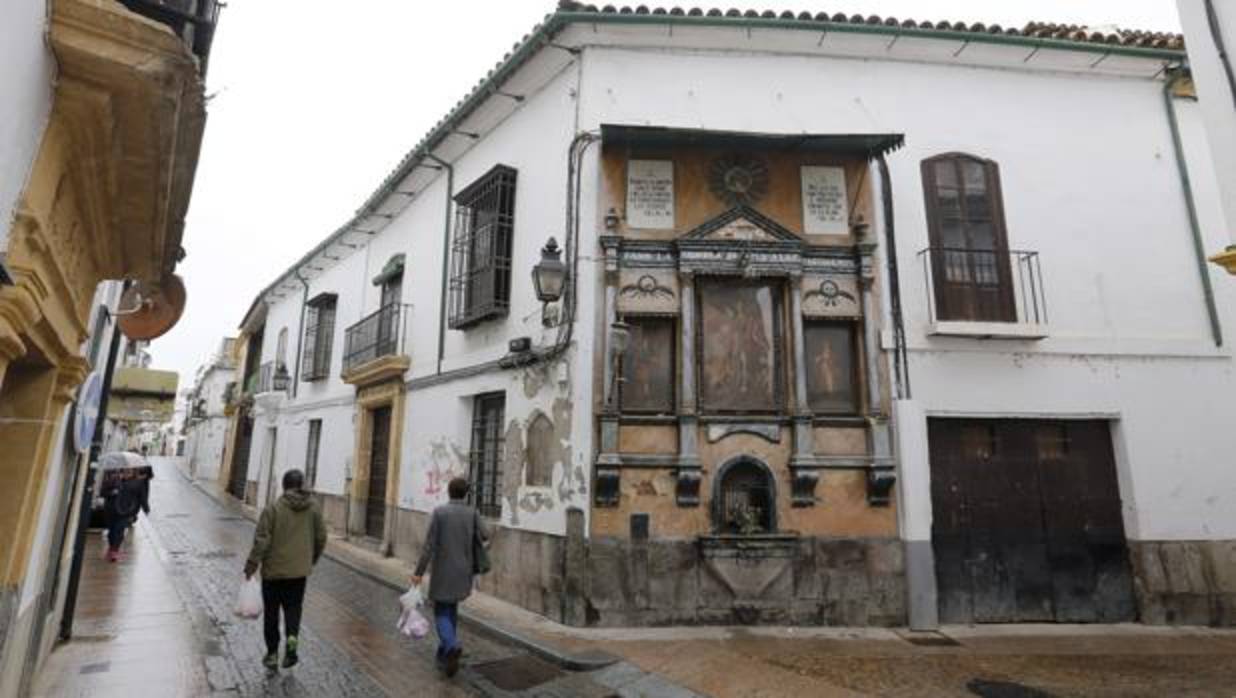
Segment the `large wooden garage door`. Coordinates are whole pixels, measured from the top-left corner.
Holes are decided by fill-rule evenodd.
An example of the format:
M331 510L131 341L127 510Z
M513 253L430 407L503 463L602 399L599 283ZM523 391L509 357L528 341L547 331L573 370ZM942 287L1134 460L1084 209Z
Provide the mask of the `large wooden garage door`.
M929 436L932 479L933 535L941 623L1054 622L1114 622L1134 619L1135 607L1111 441L1107 421L1001 420L930 419Z

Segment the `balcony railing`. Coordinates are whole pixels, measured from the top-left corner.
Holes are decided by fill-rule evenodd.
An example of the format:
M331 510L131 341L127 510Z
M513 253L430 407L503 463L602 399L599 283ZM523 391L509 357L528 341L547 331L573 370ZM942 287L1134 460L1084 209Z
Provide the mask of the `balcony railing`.
M411 305L389 304L347 328L345 335L345 351L342 370L346 373L364 364L384 356L405 354L406 344L407 319Z
M930 323L938 329L942 327L962 328L966 325L983 325L983 331L959 333L970 334L1040 337L1048 318L1039 254L1035 251L1013 250L984 250L957 248L932 247L918 252L923 273ZM937 334L955 334L951 331L936 331ZM1007 325L1007 331L1001 329L1001 325Z
M201 75L205 75L211 45L220 10L225 4L217 0L121 0L122 4L129 10L170 27L174 33L182 39L199 60Z

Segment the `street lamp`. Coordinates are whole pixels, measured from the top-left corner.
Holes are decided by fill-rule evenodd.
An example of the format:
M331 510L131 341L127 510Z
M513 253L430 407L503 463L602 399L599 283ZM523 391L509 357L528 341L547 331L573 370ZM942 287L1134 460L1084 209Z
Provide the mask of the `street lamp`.
M538 299L543 303L555 302L561 298L565 282L566 270L565 264L561 260L561 251L555 239L551 236L541 251L542 256L540 262L534 266L532 273L535 291Z
M272 378L272 387L274 391L285 391L289 388L290 377L286 368L283 364L279 364Z

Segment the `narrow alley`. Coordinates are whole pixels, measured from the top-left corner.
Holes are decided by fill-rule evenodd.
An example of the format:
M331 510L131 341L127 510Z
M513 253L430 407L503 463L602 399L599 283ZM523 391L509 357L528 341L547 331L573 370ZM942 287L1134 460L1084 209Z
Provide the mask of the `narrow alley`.
M531 672L543 695L605 695L610 692L574 681L568 693L558 693L545 681L563 673L506 645L486 639L462 628L466 664L456 679L446 680L433 668L434 637L416 640L400 637L395 629L399 592L324 556L310 578L301 638L302 663L293 670L269 675L259 662L264 651L260 621L237 620L232 611L254 524L219 504L185 478L172 459L153 459L157 473L152 485L150 518L142 517L125 544L126 557L116 565L103 560L104 541L96 530L90 534L73 641L54 650L33 691L34 696L197 696L212 695L325 696L429 696L512 695L490 682L476 667L501 666L500 682Z

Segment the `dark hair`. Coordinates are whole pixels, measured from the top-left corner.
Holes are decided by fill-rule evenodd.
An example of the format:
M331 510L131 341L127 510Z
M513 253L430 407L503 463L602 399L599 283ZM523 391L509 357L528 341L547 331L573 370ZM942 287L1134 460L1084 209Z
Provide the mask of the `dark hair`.
M304 484L304 473L298 469L293 469L284 473L282 480L284 490L298 490L303 488Z
M450 480L448 484L448 491L449 497L453 500L458 500L466 497L470 489L470 485L467 479L463 477L455 477Z

